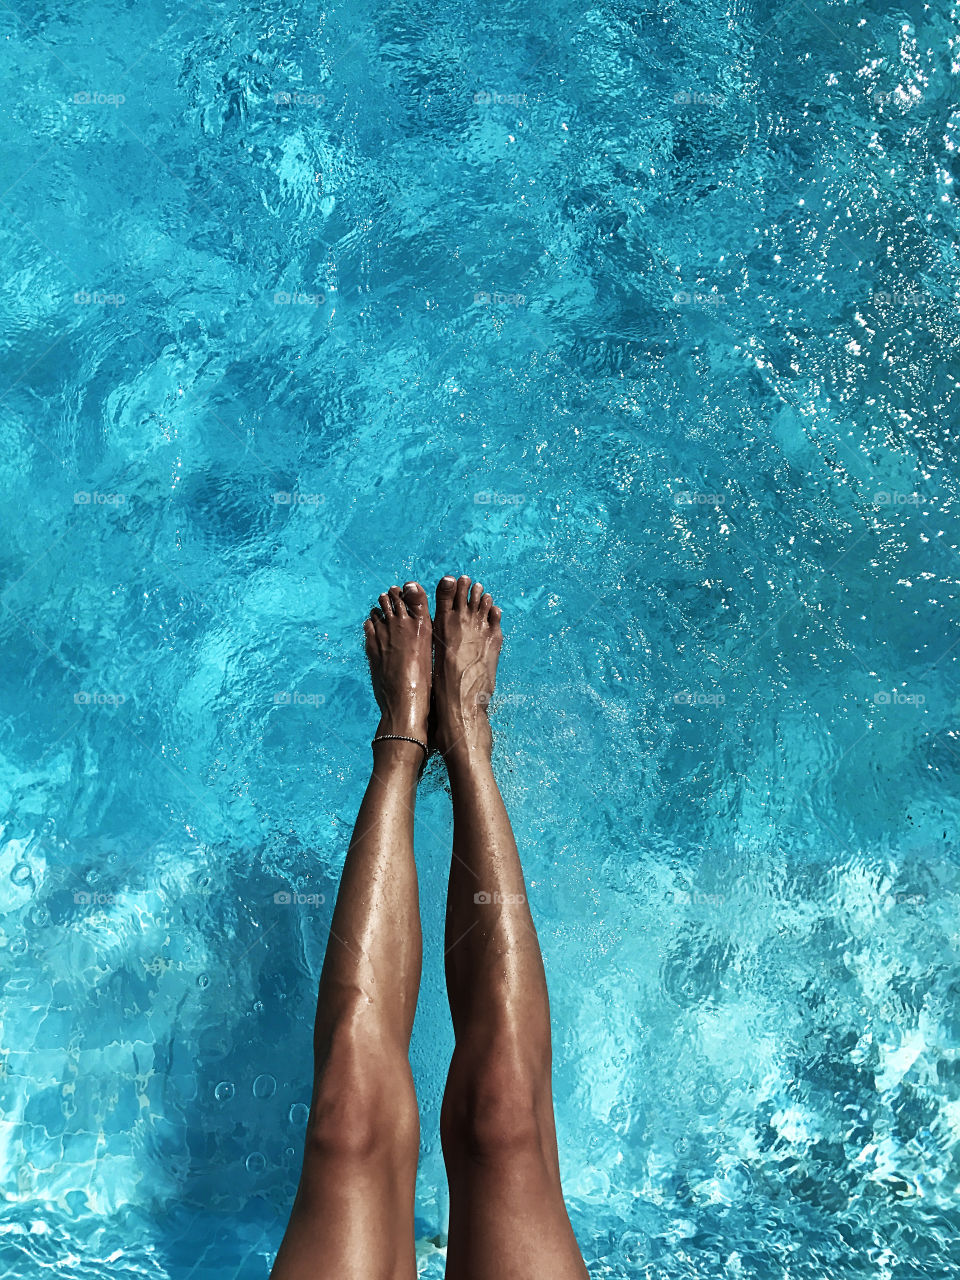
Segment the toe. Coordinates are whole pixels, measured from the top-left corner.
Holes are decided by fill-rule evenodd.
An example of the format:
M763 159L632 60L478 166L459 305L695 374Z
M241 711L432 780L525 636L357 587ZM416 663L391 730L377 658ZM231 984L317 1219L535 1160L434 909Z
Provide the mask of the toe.
M395 616L402 617L407 616L407 610L403 600L401 589L399 586L395 585L390 588L388 592Z
M456 579L451 575L445 575L438 584L436 592L436 607L438 613L447 612L451 607L454 599L456 587Z
M426 593L421 585L417 582L409 582L404 585L402 593L404 603L412 616L420 618L428 615L428 602Z
M468 576L464 575L457 579L455 599L455 607L458 609L464 609L467 603L471 580Z
M491 605L488 615L488 621L492 627L498 627L502 616L502 611L497 605Z
M388 592L383 592L378 598L380 609L385 620L392 618L394 614L393 603Z
M475 610L479 608L479 603L483 594L483 588L481 583L475 582L472 587L470 592L469 599L470 606Z
M481 620L486 619L493 602L490 594L485 592L481 596L479 603L478 612Z
M383 639L385 630L383 617L379 609L375 607L363 624L366 652L370 655L376 653L379 649Z

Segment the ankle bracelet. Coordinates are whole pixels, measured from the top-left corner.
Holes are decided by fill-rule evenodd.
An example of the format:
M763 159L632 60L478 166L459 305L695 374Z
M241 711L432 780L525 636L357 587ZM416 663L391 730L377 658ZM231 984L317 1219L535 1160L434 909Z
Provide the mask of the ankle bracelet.
M387 740L400 740L410 742L419 746L424 753L425 762L429 755L429 750L426 744L415 738L404 735L392 734L378 735L370 741L372 746L379 742Z

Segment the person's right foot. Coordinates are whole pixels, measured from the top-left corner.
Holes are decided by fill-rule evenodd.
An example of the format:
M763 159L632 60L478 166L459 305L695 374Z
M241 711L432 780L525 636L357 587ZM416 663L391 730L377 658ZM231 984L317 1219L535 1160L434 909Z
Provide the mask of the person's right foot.
M493 742L486 710L494 691L497 663L502 642L501 612L479 583L471 585L471 581L466 575L457 580L448 575L437 586L435 616L433 621L434 659L433 693L436 716L436 744L448 764L459 757L489 756Z

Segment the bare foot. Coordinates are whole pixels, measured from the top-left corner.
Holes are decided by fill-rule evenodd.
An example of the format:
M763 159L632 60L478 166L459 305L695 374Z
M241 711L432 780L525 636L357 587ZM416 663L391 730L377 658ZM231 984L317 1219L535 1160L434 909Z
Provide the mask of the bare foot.
M457 580L448 575L438 583L434 624L434 702L436 714L436 744L447 762L489 757L492 743L487 707L494 691L498 658L502 642L501 612L479 583L473 584L466 575Z
M402 590L395 585L379 596L379 608L374 609L364 624L366 654L370 665L373 690L382 714L376 734L399 734L426 743L432 679L432 632L426 593L418 583L406 583ZM416 752L413 744L395 743L390 745ZM381 751L388 745L378 744Z

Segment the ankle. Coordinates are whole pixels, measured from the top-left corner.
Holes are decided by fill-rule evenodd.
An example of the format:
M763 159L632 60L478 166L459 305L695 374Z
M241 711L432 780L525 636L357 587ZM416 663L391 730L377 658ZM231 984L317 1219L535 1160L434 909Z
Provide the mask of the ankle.
M372 748L375 773L382 775L386 773L412 774L418 776L427 758L425 753L418 743L405 738L383 738L372 742Z
M442 752L450 779L453 784L461 778L468 779L480 773L488 773L492 771L491 746L485 743L463 739L450 749Z

